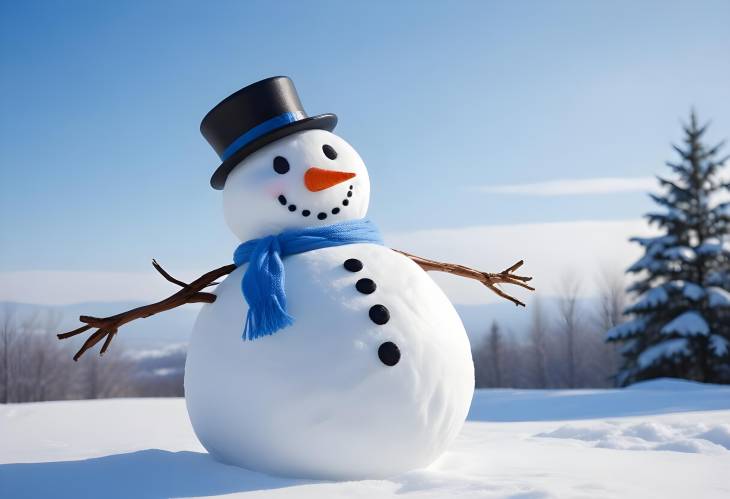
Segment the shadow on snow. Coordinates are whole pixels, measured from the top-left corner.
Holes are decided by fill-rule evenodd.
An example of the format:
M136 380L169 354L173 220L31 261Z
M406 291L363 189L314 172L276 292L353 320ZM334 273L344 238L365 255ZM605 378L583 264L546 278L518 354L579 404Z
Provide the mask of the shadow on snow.
M278 478L218 463L205 453L185 451L173 452L156 449L147 450L74 461L8 464L0 465L0 497L17 499L24 498L58 497L91 498L137 498L150 499L157 498L210 496L240 492L280 488L311 483L311 481Z

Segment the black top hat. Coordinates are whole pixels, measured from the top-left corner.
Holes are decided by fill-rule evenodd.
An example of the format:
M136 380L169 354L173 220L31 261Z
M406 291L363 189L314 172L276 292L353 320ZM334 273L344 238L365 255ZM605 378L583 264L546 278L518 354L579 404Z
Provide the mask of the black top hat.
M203 118L200 128L203 135L219 156L222 162L211 178L211 186L215 189L223 189L227 177L234 167L244 158L269 143L299 131L313 129L333 130L338 122L335 114L323 114L309 118L304 111L292 81L284 75L265 79L247 86L226 98L217 105Z

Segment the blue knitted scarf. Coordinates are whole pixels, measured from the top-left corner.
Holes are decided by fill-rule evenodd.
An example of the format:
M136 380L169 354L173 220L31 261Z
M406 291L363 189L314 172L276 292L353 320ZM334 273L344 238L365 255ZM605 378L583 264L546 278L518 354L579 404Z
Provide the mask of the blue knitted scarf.
M249 307L242 339L253 339L272 334L292 324L295 320L287 312L287 304L285 290L285 273L282 258L287 256L324 248L357 243L384 244L376 226L368 219L361 219L325 226L286 230L276 235L250 240L239 245L235 251L233 259L236 266L249 263L242 280L242 291Z

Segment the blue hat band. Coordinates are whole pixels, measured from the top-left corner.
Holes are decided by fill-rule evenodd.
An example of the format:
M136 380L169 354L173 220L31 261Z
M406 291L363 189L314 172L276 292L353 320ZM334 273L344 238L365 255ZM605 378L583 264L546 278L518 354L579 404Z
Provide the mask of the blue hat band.
M269 119L252 128L233 141L220 155L220 159L224 162L241 149L255 140L273 131L300 120L306 117L302 111L287 112Z

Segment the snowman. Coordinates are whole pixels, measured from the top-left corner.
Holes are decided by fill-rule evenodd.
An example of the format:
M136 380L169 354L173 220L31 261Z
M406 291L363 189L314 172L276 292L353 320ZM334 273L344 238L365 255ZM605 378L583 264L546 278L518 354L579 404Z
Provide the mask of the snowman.
M290 78L274 77L249 85L221 102L202 119L201 132L223 161L210 179L212 187L221 190L226 225L241 242L234 255L234 264L187 285L158 270L183 289L152 309L123 321L81 316L87 325L60 337L67 337L97 327L78 355L106 336L103 353L121 324L186 302L205 301L194 326L185 367L185 399L192 426L201 443L215 459L225 463L280 476L342 480L385 477L429 465L441 455L458 434L466 418L474 390L474 372L469 341L461 321L451 302L423 269L447 271L471 277L466 271L477 272L491 289L498 281L522 285L528 279L511 274L517 265L499 274L486 274L453 264L451 270L384 246L376 227L367 217L370 193L368 170L354 147L332 132L338 120L333 113L307 117ZM202 290L212 279L227 274L211 294Z

